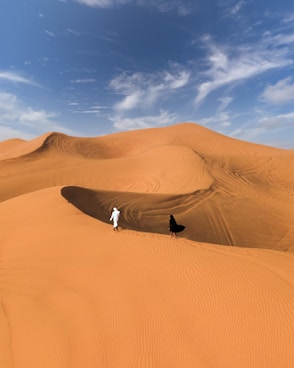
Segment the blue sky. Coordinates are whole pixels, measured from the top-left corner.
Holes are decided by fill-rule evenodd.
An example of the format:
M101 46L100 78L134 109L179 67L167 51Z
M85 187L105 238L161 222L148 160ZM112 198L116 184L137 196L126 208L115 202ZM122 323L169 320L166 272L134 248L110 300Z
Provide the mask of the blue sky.
M134 129L166 126L185 121L194 122L231 137L253 142L284 148L294 148L294 0L288 0L184 0L5 0L1 5L0 22L0 140L17 137L29 140L46 132L56 131L76 136L96 136Z

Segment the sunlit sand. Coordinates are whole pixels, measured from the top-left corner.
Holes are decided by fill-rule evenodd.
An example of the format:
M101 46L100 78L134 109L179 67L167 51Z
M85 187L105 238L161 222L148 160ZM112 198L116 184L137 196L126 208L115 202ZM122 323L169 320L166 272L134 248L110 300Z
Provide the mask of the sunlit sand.
M0 351L0 368L134 367L229 368L293 368L294 364L294 152L240 141L223 136L195 124L184 123L168 127L125 132L96 138L76 138L57 133L49 133L30 141L16 139L0 142ZM168 226L170 213L186 228L176 239L169 237ZM109 218L114 205L120 210L119 231L115 232Z

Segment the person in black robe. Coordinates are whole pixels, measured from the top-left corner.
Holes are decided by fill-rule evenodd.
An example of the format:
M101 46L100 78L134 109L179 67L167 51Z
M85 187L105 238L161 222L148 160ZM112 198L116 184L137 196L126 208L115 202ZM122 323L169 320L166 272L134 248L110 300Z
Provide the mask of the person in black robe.
M177 224L177 223L173 215L170 215L169 225L169 229L171 237L177 238L177 233L183 231L185 228L185 226Z

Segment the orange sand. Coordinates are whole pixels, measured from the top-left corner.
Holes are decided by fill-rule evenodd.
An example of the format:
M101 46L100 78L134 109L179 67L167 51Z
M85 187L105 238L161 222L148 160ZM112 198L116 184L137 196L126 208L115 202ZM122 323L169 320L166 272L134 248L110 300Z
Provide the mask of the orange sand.
M150 367L292 368L294 364L294 184L293 176L294 151L277 149L231 139L194 124L186 123L164 128L133 131L94 138L74 138L57 133L47 134L31 141L11 140L0 143L0 368ZM167 229L170 213L187 228L175 239L170 239ZM115 233L109 220L111 209L115 204L121 210L120 231Z

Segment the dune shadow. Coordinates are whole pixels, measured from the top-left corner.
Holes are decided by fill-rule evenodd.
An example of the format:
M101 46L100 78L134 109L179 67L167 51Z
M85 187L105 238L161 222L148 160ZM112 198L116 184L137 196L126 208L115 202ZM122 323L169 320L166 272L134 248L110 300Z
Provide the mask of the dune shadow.
M97 190L75 186L66 186L61 189L61 195L70 203L84 213L104 223L111 224L110 217L113 207L117 207L121 212L119 225L122 229L126 229L144 232L163 234L169 234L169 220L171 213L175 216L177 223L185 228L179 235L179 237L200 242L203 242L228 245L232 245L229 238L225 236L220 236L218 229L212 229L211 224L205 212L205 207L209 202L210 198L213 194L213 189L204 190L186 194L173 194L143 193ZM205 206L201 205L205 202Z
M96 191L89 189L81 187L75 186L69 186L61 188L61 195L69 202L74 206L84 213L92 217L104 222L109 222L109 218L108 214L111 210L111 207L107 208L109 207L99 199L100 197Z
M173 194L143 193L97 190L75 186L66 186L61 189L61 195L74 206L84 213L111 226L110 217L113 207L117 207L121 212L119 226L124 229L169 235L169 220L170 214L174 215L178 224L186 227L178 236L195 241L223 245L232 245L244 247L280 249L279 240L284 238L284 231L279 224L273 225L271 234L267 230L267 207L254 205L251 216L246 212L239 211L244 207L244 198L232 200L230 196L216 192L214 188L207 189L185 194ZM247 206L252 205L246 201Z
M164 234L168 234L168 222L171 202L173 198L169 196L161 195L121 192L116 192L90 189L76 186L68 186L61 189L61 195L69 202L84 213L105 223L111 224L110 220L110 216L113 207L120 208L121 214L119 224L121 228L132 230Z

